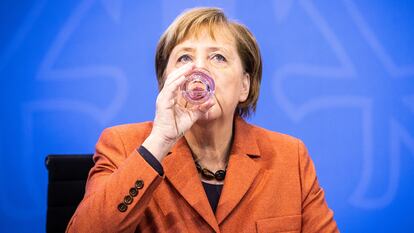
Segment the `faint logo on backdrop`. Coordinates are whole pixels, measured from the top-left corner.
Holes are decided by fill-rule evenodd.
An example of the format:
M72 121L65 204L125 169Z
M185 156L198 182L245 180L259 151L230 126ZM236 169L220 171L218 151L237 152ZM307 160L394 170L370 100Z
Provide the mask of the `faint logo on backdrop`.
M92 119L100 125L106 125L122 108L126 100L128 92L127 86L128 82L123 70L116 66L95 64L84 66L74 66L70 67L56 68L61 53L66 47L68 42L82 22L92 7L103 7L107 14L113 21L118 22L120 18L123 0L85 0L80 2L72 12L58 32L40 65L36 78L40 82L68 82L76 80L101 79L111 79L114 88L110 90L113 95L110 101L106 106L100 106L87 100L82 100L71 98L67 96L58 97L51 99L41 99L28 102L23 105L22 114L24 133L24 159L34 168L24 169L27 174L23 176L27 179L25 186L31 190L37 192L33 193L35 200L40 200L44 199L44 191L37 183L33 175L35 168L39 165L33 160L37 157L34 154L34 115L40 113L64 112L75 113L79 113ZM74 86L73 93L80 87ZM81 81L78 85L82 85Z
M346 51L324 17L320 13L313 1L305 0L294 1L290 0L275 0L275 15L277 22L282 22L289 14L293 5L296 4L305 11L312 23L319 31L340 63L338 67L326 66L318 66L313 64L299 63L286 64L277 69L274 75L274 93L277 102L290 118L296 122L302 121L307 115L324 109L337 108L357 109L361 112L362 118L360 126L362 130L362 175L355 189L349 199L350 203L361 208L381 208L387 206L395 197L398 187L400 171L400 162L402 155L401 148L404 144L414 156L414 139L403 124L391 115L388 122L389 132L389 172L386 189L379 197L368 197L368 191L373 182L374 165L375 157L374 151L375 143L373 133L377 123L373 120L374 114L374 97L370 96L344 95L336 95L316 97L307 100L300 104L295 104L288 96L284 88L285 84L296 77L307 77L310 81L314 78L329 80L357 80L358 73ZM352 21L363 38L383 66L389 78L393 80L394 85L401 85L400 80L414 78L414 66L401 66L397 65L381 44L366 22L354 3L349 0L343 0L343 4ZM414 90L412 86L408 95L402 96L399 102L403 104L414 114Z

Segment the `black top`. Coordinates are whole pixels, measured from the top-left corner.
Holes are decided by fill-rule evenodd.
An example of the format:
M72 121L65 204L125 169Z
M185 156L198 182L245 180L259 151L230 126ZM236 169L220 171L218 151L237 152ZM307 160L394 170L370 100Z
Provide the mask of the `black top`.
M209 202L212 209L214 213L215 213L219 200L223 186L224 185L220 185L210 184L202 182L205 191ZM160 176L163 176L164 174L163 168L160 162L156 159L154 155L144 147L140 146L138 149L139 154L157 171Z
M224 185L218 184L211 184L203 182L202 182L204 189L207 195L208 200L213 211L215 213L217 208L221 193L223 186Z

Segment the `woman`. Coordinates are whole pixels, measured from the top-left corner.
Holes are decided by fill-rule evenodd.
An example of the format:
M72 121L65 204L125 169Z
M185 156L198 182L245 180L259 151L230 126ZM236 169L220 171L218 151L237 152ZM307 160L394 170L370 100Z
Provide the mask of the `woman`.
M159 41L156 56L156 70L160 91L156 103L156 115L153 122L117 126L105 130L98 141L94 157L95 165L90 172L84 198L68 225L67 232L306 232L338 232L332 211L327 207L323 191L319 186L313 164L300 140L248 124L243 119L255 111L261 81L262 65L258 46L253 36L245 26L227 20L222 11L214 8L195 8L183 13L169 27ZM213 97L201 104L192 104L181 95L180 88L190 74L197 71L212 77L216 87Z

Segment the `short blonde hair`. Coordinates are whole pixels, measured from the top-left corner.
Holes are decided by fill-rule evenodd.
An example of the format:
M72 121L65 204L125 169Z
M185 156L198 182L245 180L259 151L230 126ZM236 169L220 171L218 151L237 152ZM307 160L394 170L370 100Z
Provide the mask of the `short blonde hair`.
M262 72L262 61L258 45L252 33L243 25L233 21L229 21L221 9L215 8L194 8L184 12L175 19L173 23L169 26L159 40L156 51L155 64L159 90L163 89L164 81L164 75L170 55L175 46L182 42L190 36L195 34L196 35L207 28L211 37L215 39L214 35L218 28L225 28L231 33L235 40L238 54L241 59L244 71L249 74L250 80L250 89L248 97L244 102L240 102L236 109L236 114L242 117L248 117L255 112L259 95Z

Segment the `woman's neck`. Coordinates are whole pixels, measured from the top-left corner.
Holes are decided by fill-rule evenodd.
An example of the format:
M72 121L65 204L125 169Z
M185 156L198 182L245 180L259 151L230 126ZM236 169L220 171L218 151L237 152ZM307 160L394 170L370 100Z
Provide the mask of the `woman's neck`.
M195 158L201 166L205 167L213 171L220 170L220 169L224 170L227 164L228 156L229 152L232 142L233 122L233 118L229 119L217 120L211 122L197 123L185 134L185 137L189 146L191 149Z

